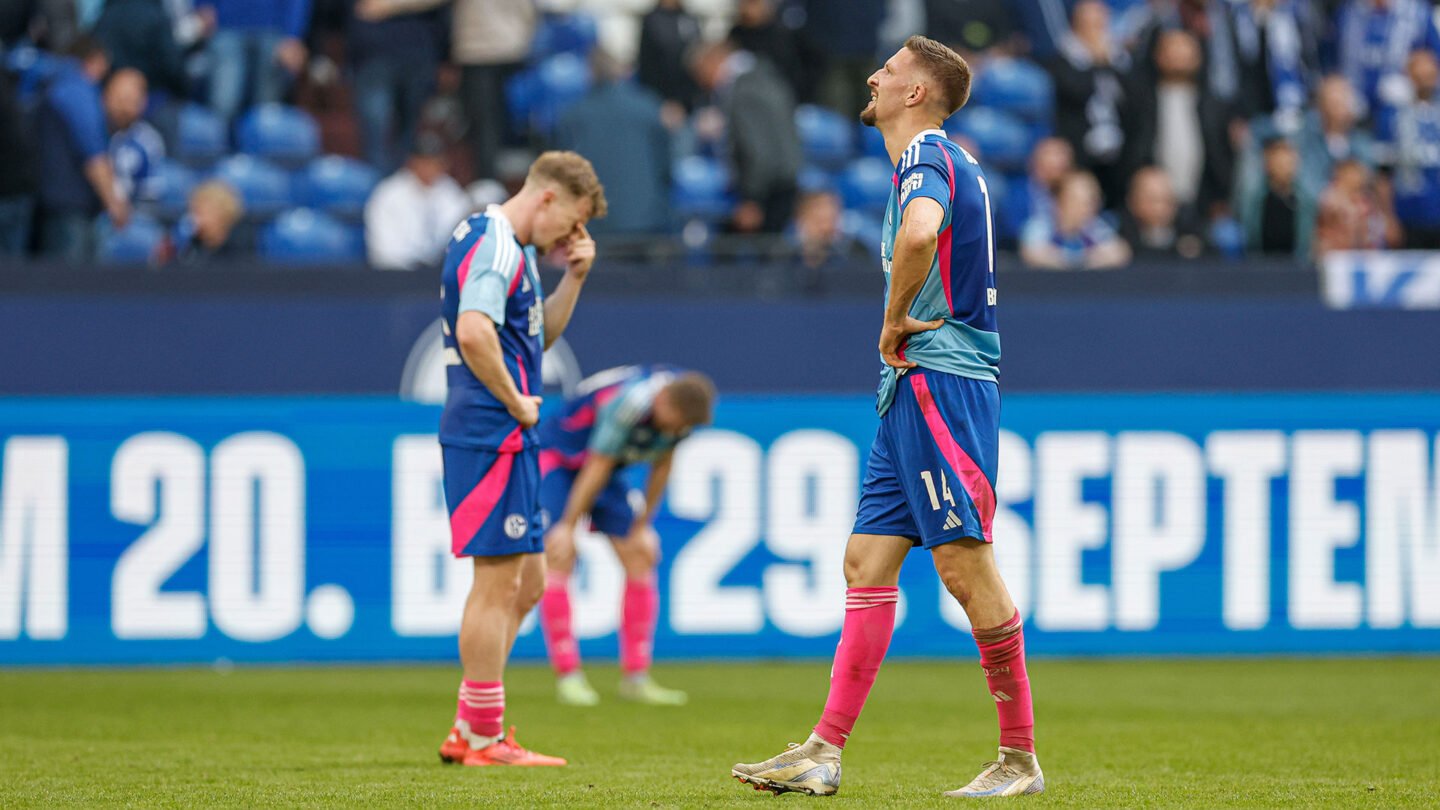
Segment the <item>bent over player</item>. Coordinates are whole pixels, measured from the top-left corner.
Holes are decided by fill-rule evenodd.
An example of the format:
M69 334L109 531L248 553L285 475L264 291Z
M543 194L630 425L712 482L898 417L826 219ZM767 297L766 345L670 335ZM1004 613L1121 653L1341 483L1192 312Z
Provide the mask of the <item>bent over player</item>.
M608 537L625 572L620 628L621 698L654 705L680 705L686 701L685 693L659 686L649 674L659 603L654 573L659 561L659 537L651 526L667 485L675 446L697 427L711 422L715 387L705 375L662 366L627 366L598 373L585 380L561 413L541 423L541 512L555 519L545 538L548 579L539 610L551 661L557 675L557 696L562 704L592 706L600 699L581 671L579 651L572 628L569 582L576 561L575 532L581 518L588 514L592 528ZM644 496L630 489L620 471L637 461L650 464Z
M545 152L533 163L521 190L510 200L466 219L455 230L444 261L441 297L448 389L439 432L454 555L473 559L473 582L465 605L458 642L463 671L454 726L439 751L442 761L470 765L565 765L565 760L529 752L504 730L504 669L521 621L538 600L543 586L542 528L538 512L539 465L535 429L539 414L542 351L564 332L596 253L584 223L607 212L603 190L590 163L574 152ZM542 297L536 254L544 254L567 267L562 280L549 298Z
M879 349L883 362L877 407L881 422L868 460L856 522L845 552L846 612L823 715L806 742L761 763L734 765L732 775L761 789L833 795L839 788L841 753L876 678L894 630L899 571L908 551L917 544L929 550L941 580L968 615L1000 726L999 758L951 796L1010 796L1043 791L1044 782L1034 751L1033 716L1020 617L998 572L991 546L999 419L998 366L1000 351L995 315L994 241L988 188L976 159L948 140L940 125L968 100L971 73L963 58L938 42L914 36L868 80L872 99L860 116L863 123L879 128L895 168L881 251L888 289Z

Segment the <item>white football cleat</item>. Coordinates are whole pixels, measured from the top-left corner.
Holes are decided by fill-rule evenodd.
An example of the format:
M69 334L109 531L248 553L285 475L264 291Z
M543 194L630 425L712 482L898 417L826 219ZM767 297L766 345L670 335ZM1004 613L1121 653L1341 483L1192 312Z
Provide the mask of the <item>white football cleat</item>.
M966 787L944 793L945 797L979 798L986 797L1008 797L1041 793L1044 789L1044 778L1035 754L1018 749L1000 746L998 760L987 763L984 769Z
M785 752L759 763L749 764L735 764L731 775L743 783L752 785L756 790L767 790L776 794L795 792L817 796L834 795L838 790L841 774L840 749L813 734L802 744L791 744Z

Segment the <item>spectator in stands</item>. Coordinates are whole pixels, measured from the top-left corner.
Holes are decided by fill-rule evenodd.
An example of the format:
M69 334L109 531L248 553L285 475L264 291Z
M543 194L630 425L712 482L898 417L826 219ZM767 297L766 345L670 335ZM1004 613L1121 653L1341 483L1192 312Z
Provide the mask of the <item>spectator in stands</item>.
M642 18L637 63L637 79L661 97L665 106L666 120L673 130L699 102L699 92L693 77L686 66L687 55L701 43L700 23L684 9L680 0L659 0L656 6Z
M736 11L736 21L729 34L730 41L740 50L749 52L760 58L768 59L780 77L786 81L797 96L804 71L796 33L777 19L775 0L739 0Z
M189 91L182 52L174 36L171 17L161 0L106 0L103 10L93 29L93 35L103 43L116 69L134 68L143 74L150 88L183 100Z
M1309 113L1297 139L1300 162L1300 184L1307 193L1318 196L1330 180L1334 165L1340 161L1353 158L1368 166L1374 165L1373 137L1357 127L1359 104L1352 86L1343 76L1333 75L1322 80L1317 92L1316 109Z
M304 41L309 22L310 0L196 0L196 9L212 9L217 27L208 44L210 60L209 101L216 114L229 122L248 105L283 101L293 78L300 74L309 58Z
M1269 255L1288 254L1304 259L1310 256L1316 213L1316 198L1304 189L1299 181L1299 156L1292 143L1282 135L1276 133L1267 138L1263 147L1263 170L1258 178L1242 178L1239 211L1249 250Z
M74 0L6 0L0 3L0 46L11 47L22 42L29 42L43 49L55 52L67 52L73 47L80 32Z
M110 133L109 152L115 175L117 194L133 206L139 200L154 199L152 176L165 155L164 143L158 131L142 118L148 102L148 87L144 75L135 68L123 68L112 73L105 83L102 100Z
M444 56L444 29L440 11L435 9L407 13L383 3L378 5L367 0L347 0L355 6L347 25L347 53L352 73L357 120L365 160L386 174L394 171L409 152L422 109L434 89L437 69Z
M885 16L886 4L883 0L803 0L804 22L801 34L811 44L805 51L813 62L819 77L819 100L826 106L847 116L857 116L868 103L870 96L867 81L879 62L878 53L879 31Z
M1062 179L1074 170L1074 152L1069 142L1059 137L1051 136L1038 142L1032 152L1029 162L1029 171L1025 184L1017 184L1012 188L1008 205L996 213L997 217L1009 217L1015 223L1012 234L1033 217L1053 217L1055 195Z
M1406 231L1406 248L1440 250L1440 98L1436 95L1440 86L1440 61L1434 52L1422 49L1412 52L1407 64L1407 72L1414 91L1412 103L1384 109L1377 123L1377 131L1384 163L1390 170L1395 193L1395 211Z
M1420 48L1440 51L1440 34L1430 4L1419 0L1349 0L1338 15L1336 30L1338 35L1337 54L1340 70L1357 92L1358 115L1362 120L1377 113L1385 106L1403 103L1411 94L1405 74L1407 60L1411 51Z
M187 213L176 226L172 241L167 251L177 264L189 266L199 266L236 260L248 256L252 251L238 228L244 213L243 204L235 191L222 181L212 180L200 184L192 190L188 199Z
M1021 238L1021 257L1028 266L1039 269L1070 270L1112 269L1128 264L1131 258L1131 248L1100 215L1101 195L1098 181L1087 171L1075 171L1066 176L1061 184L1053 217L1033 217L1025 228Z
M1205 244L1196 227L1192 211L1180 207L1168 174L1158 167L1148 166L1140 169L1132 177L1125 211L1121 219L1120 235L1133 249L1137 258L1197 258L1204 252Z
M1276 130L1291 135L1299 128L1309 94L1308 85L1309 77L1318 66L1318 44L1319 14L1312 4L1301 0L1254 0L1235 6L1235 27L1241 67L1241 106L1245 117L1270 116Z
M1008 48L1019 30L1013 0L924 0L926 35L961 51L976 54L983 53L997 47Z
M94 217L103 207L117 228L129 223L130 206L117 192L114 169L107 151L108 136L98 82L109 72L109 57L96 40L84 36L73 45L67 63L47 87L38 116L39 173L41 178L39 201L41 251L47 255L83 262L94 253Z
M1056 133L1071 144L1078 164L1093 173L1099 179L1106 201L1117 205L1124 195L1125 181L1123 163L1126 134L1123 119L1126 110L1129 55L1110 37L1110 8L1098 0L1082 0L1074 6L1070 30L1060 41L1057 56L1048 64L1055 83L1056 103Z
M1317 259L1335 250L1377 250L1398 247L1404 237L1385 190L1377 184L1369 166L1356 159L1345 159L1335 164L1333 179L1320 198L1315 234L1315 248Z
M0 163L0 257L18 257L28 253L35 203L34 148L29 136L11 77L0 70L0 155L6 156Z
M622 66L601 48L592 53L591 64L595 82L586 96L562 113L556 132L556 146L578 152L590 160L613 202L606 217L591 224L592 233L660 233L669 230L670 134L662 121L662 106L658 95L630 80Z
M432 132L421 132L415 139L411 154L403 167L377 185L365 207L364 217L368 259L373 267L391 270L414 270L434 266L443 254L452 231L471 211L470 198L456 181L448 175L444 141Z
M1202 50L1194 35L1178 29L1160 32L1154 51L1153 67L1147 66L1134 85L1136 105L1128 115L1131 127L1129 166L1157 165L1167 173L1181 207L1192 207L1203 219L1211 218L1213 208L1229 201L1233 185L1234 162L1227 106L1211 94L1202 78Z
M729 223L732 231L778 233L786 226L793 211L802 154L795 120L795 103L789 88L769 64L724 42L705 47L694 60L693 67L700 88L710 93L724 116L733 173L740 202Z
M807 193L800 198L795 217L794 240L800 264L801 285L806 291L815 292L823 289L825 276L838 269L842 269L850 260L867 258L868 252L865 246L841 229L842 204L838 195L829 190Z

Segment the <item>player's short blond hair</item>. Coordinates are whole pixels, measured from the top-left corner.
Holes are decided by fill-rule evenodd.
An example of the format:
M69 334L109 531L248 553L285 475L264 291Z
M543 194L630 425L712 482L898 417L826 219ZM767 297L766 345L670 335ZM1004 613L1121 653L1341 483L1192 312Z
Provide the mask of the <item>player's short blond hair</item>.
M911 36L903 45L914 55L922 68L935 82L931 89L937 94L937 100L944 109L947 117L963 107L969 98L972 76L970 68L966 60L955 51L942 43L920 35Z
M527 175L527 182L544 182L553 183L577 199L590 199L592 206L591 219L604 218L608 209L603 187L590 161L578 153L571 151L548 151L541 154L531 166Z
M698 372L688 372L681 375L667 385L664 390L671 404L687 423L693 425L706 425L711 423L716 392L715 386L708 376Z
M232 224L238 221L244 214L244 206L238 194L225 182L218 180L209 180L198 185L191 191L190 198L191 202L207 203L215 207L227 221Z

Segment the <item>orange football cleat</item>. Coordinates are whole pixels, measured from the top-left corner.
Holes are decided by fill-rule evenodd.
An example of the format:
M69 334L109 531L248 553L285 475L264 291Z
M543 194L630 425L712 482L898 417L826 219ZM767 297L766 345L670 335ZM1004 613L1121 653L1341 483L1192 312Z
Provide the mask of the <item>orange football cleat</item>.
M512 725L507 735L495 743L480 749L471 749L459 729L454 729L440 749L440 756L443 762L458 763L468 766L487 766L496 765L530 767L547 766L564 766L568 764L565 759L536 753L519 745L515 738L515 730Z

